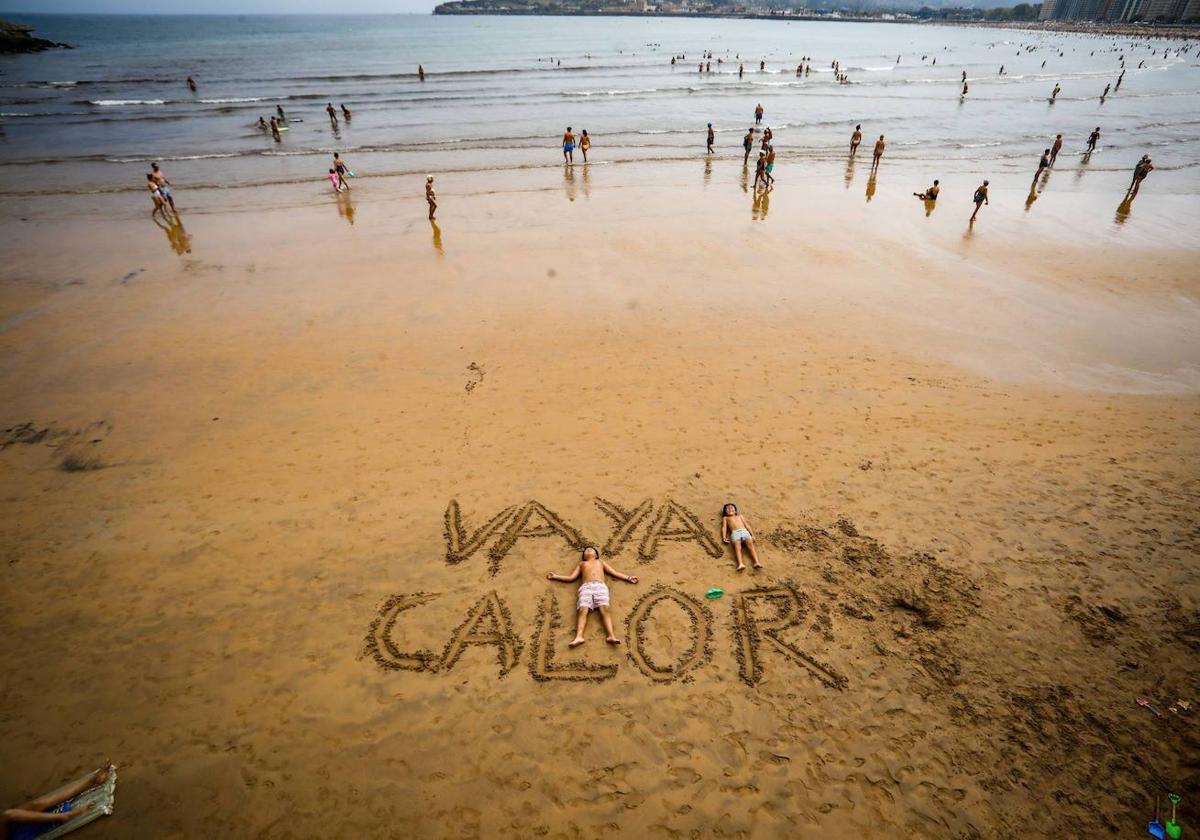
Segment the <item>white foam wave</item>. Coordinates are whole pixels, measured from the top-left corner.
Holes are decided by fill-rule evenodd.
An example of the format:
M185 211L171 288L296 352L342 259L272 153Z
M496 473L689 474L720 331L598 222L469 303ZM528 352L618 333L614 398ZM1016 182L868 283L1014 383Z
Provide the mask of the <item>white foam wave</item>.
M260 97L233 97L229 98L207 99L197 100L201 103L208 104L224 104L235 103L258 102L264 99Z
M90 104L98 106L114 106L137 105L161 105L166 104L166 100L158 99L152 100L89 100Z

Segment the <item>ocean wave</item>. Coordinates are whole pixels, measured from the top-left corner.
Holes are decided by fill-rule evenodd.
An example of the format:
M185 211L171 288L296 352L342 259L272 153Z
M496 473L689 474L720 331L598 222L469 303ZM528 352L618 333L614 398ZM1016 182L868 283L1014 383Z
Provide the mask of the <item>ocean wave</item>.
M611 96L658 92L658 88L642 88L625 90L618 89L589 91L563 91L560 95L567 96L578 96L582 97L599 96Z
M264 101L264 97L231 97L229 98L205 99L199 99L198 102L205 104L222 104L259 102Z
M159 99L145 100L135 100L116 99L112 100L88 100L87 104L104 107L109 106L150 105L162 105L166 104L168 100Z

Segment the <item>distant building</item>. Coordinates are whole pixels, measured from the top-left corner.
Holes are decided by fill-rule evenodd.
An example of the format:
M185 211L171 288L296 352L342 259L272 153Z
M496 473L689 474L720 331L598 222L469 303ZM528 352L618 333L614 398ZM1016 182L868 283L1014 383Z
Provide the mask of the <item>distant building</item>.
M1039 20L1049 20L1056 19L1057 0L1043 0L1039 16Z

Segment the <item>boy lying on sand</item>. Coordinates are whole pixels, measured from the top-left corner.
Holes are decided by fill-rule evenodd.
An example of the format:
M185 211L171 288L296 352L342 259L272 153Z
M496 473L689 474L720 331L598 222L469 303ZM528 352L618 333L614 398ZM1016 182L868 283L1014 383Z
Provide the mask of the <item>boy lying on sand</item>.
M583 580L578 591L576 636L568 645L573 648L585 642L584 631L589 611L598 608L607 635L606 640L612 644L621 644L620 639L616 637L609 608L609 591L605 581L605 574L632 584L638 584L637 576L628 576L618 572L607 563L601 560L599 550L592 546L588 546L583 550L580 561L573 573L568 576L549 573L547 577L550 581L573 582L582 575Z
M723 508L721 533L723 542L728 543L733 542L737 564L737 571L742 571L746 568L742 558L742 546L744 545L753 562L754 568L759 569L763 568L757 557L754 545L754 538L745 519L738 513L736 505L732 503L726 503Z

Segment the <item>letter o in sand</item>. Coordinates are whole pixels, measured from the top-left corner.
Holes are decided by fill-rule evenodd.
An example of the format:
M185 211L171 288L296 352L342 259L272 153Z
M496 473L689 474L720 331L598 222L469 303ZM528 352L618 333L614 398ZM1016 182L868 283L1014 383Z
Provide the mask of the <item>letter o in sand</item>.
M689 673L705 664L711 658L712 616L710 610L700 601L680 591L666 587L660 587L652 590L642 597L630 612L627 624L628 655L639 670L653 681L664 684L675 682L686 677ZM665 602L671 602L683 610L687 617L691 642L690 647L679 655L674 662L664 665L656 663L647 652L644 631L645 622L655 608Z

